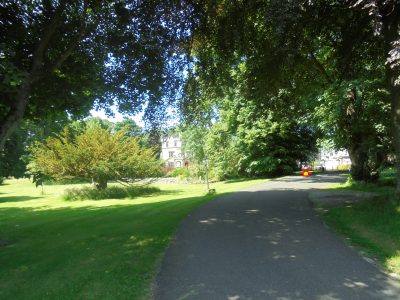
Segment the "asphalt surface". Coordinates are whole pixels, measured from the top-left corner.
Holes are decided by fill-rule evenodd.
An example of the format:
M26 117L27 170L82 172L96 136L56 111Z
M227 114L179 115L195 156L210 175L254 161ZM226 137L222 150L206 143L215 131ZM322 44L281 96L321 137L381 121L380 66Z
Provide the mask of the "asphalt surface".
M324 226L309 203L307 196L311 190L333 182L344 182L346 177L326 172L309 178L291 177L263 184L220 197L199 207L184 219L163 259L161 269L156 279L156 292L155 299L177 300L188 299L225 299L229 300L254 299L296 300L371 299L400 299L400 283L392 279L364 260Z

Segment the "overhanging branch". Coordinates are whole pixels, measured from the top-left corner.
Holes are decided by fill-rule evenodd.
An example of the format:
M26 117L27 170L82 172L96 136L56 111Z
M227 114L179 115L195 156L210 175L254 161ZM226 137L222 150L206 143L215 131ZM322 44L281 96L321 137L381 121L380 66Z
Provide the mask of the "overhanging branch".
M310 46L305 42L304 43L304 44L307 50L309 55L310 55L311 59L317 67L324 79L330 84L334 83L333 82L329 77L329 76L326 71L322 64L318 61L311 50Z

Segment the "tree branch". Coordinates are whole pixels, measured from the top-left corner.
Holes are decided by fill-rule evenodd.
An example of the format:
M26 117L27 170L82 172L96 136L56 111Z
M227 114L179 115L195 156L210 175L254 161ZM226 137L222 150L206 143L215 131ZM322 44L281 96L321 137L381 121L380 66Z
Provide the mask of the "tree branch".
M329 77L329 76L326 71L322 64L316 59L309 46L305 41L304 44L311 58L311 59L317 67L324 79L326 79L329 84L332 84L333 82Z
M92 25L86 33L84 36L82 31L75 39L74 39L69 42L66 49L56 60L49 68L47 68L45 72L48 74L53 73L61 64L70 54L75 46L81 41L89 37L91 33L92 33L99 23L100 20L97 21Z
M43 54L57 26L56 26L65 8L66 4L66 0L61 0L59 5L52 16L49 23L44 32L42 37L37 45L33 54L32 64L30 73L39 73L39 71L42 67L42 60Z

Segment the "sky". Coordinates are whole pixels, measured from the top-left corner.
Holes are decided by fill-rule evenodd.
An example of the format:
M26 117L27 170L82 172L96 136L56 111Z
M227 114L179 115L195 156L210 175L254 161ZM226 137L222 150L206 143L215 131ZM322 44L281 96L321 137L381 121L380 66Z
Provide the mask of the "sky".
M111 107L115 115L115 118L106 116L103 110L99 111L91 110L90 112L93 117L99 117L102 119L106 119L109 121L114 123L119 122L127 118L127 117L125 117L121 114L119 113L118 112L115 106ZM130 116L128 117L129 119L133 119L136 123L138 125L142 127L146 126L145 125L141 118L142 118L143 114L143 112L135 116Z

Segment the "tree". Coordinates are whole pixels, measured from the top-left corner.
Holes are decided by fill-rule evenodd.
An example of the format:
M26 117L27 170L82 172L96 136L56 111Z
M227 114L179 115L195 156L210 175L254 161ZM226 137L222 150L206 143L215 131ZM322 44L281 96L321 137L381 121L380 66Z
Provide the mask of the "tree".
M122 1L116 0L46 1L10 0L0 3L1 32L0 39L0 79L1 84L0 123L0 149L4 147L6 141L15 130L21 119L36 119L57 117L61 113L67 112L72 116L78 118L85 116L94 104L99 108L106 108L111 114L110 106L116 101L121 112L134 113L147 104L146 118L154 123L161 122L162 111L175 96L182 75L175 70L180 69L183 56L178 55L180 39L188 33L186 17L191 11L182 9L182 3L174 1Z
M12 176L16 178L20 178L24 176L26 171L26 163L21 158L28 153L24 150L26 150L26 143L29 135L27 126L26 122L21 122L14 134L8 141L3 149L0 153L0 177L7 177Z
M199 164L203 164L206 159L207 159L206 144L207 135L209 131L209 129L203 126L193 125L187 125L180 129L182 130L182 141L184 142L184 146L182 146L182 152L187 153L185 156L189 157Z
M208 155L208 160L212 170L213 177L217 177L220 179L237 173L239 167L238 162L240 157L238 143L238 138L232 135L228 123L219 120L214 124L213 124L206 138L206 147L205 151Z
M114 131L117 132L123 129L126 131L127 131L127 136L138 136L142 134L143 133L143 129L139 126L138 126L134 120L130 119L124 119L123 121L119 122L116 123L113 128Z
M143 148L139 146L138 138L132 137L126 137L127 130L121 130L112 135L109 130L98 127L90 127L75 135L71 133L68 127L65 128L64 132L56 137L49 137L43 143L39 143L33 150L34 161L39 168L46 174L59 181L69 181L78 179L90 182L93 180L98 183L96 188L101 189L107 188L107 180L117 180L123 178L140 178L156 176L164 163L157 160L154 149Z
M362 7L365 13L369 13L372 18L371 22L375 28L375 34L382 36L384 40L385 62L385 66L386 80L390 91L391 103L391 121L393 137L393 142L395 147L397 164L397 188L396 193L400 195L400 108L400 6L398 5L398 1L393 0L383 1L375 1L356 0L352 1L340 1L354 9Z
M222 121L229 130L232 137L233 137L238 157L238 167L242 169L246 173L250 175L263 176L280 176L286 171L293 171L297 166L297 162L306 161L317 152L316 144L316 140L318 136L318 131L311 127L303 126L288 116L286 118L276 117L273 113L259 110L256 103L248 100L244 101L238 94L235 99L226 100L224 109L220 111L222 117Z
M212 101L222 102L238 88L242 101L250 102L267 116L271 110L276 117L291 113L294 118L299 117L304 124L317 126L324 129L328 137L337 136L335 148L346 147L349 151L354 165L364 166L368 156L355 154L360 151L372 153L370 147L375 148L378 152L386 147L376 147L377 141L382 140L381 135L373 126L381 123L382 118L374 124L368 124L368 118L376 120L376 113L371 107L379 108L386 105L385 92L393 93L393 88L384 83L382 75L386 58L384 37L375 35L368 15L364 11L351 8L352 1L275 1L233 2L214 1L198 8L207 12L202 14L194 40L196 63L192 77L188 82L186 102L190 105L198 103L189 95L206 95ZM332 118L325 114L325 120L315 114L316 107L321 112L321 107L335 108ZM394 1L379 2L371 1L385 9L388 16ZM390 17L393 27L398 28L395 22L397 13ZM325 126L319 123L328 119L331 126ZM365 83L372 83L367 90ZM333 90L333 96L327 92ZM196 85L201 92L196 92ZM383 152L378 154L383 157Z
M30 120L22 120L18 126L15 132L6 143L2 151L0 151L0 176L8 177L11 176L18 178L24 177L27 170L26 167L30 160L31 156L31 147L37 142L41 142L55 133L61 133L66 125L70 123L70 120L66 118L62 118L55 121L51 121L44 119L37 123Z

